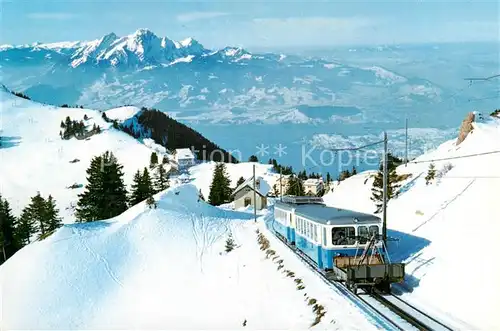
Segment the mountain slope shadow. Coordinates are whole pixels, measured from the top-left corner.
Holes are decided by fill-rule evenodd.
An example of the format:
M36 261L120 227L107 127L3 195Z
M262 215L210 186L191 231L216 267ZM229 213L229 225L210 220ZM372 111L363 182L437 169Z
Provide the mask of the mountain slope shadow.
M2 136L4 137L0 137L0 149L9 148L14 147L19 145L21 141L21 137L15 136Z

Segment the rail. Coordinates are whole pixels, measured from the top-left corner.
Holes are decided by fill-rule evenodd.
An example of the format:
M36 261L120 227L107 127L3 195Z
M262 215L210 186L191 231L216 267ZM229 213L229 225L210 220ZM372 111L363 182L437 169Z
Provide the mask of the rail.
M379 326L385 330L408 330L411 326L419 330L437 330L448 330L453 331L453 329L426 313L393 294L383 294L376 290L362 294L356 294L349 290L343 283L328 279L326 273L318 270L316 265L312 259L290 244L279 234L271 230L275 237L282 242L289 248L314 272L318 274L323 281L349 300L375 322ZM395 316L403 320L396 320ZM376 301L382 306L377 306Z

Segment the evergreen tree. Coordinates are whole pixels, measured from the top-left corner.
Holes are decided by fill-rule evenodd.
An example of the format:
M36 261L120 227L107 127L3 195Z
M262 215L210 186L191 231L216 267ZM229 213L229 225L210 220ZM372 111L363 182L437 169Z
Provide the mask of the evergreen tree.
M305 192L302 180L298 177L292 176L289 180L285 195L288 195L303 196Z
M19 243L16 239L16 231L15 227L16 223L16 218L12 214L8 201L3 199L0 194L0 260L2 263L16 252L20 247Z
M143 172L137 171L133 178L134 182L132 188L130 199L130 204L133 205L137 204L145 200L150 196L151 196L155 193L153 189L152 181L147 168L144 168Z
M79 195L79 200L77 206L76 215L78 222L87 222L115 217L123 212L127 209L127 192L123 180L123 166L119 164L117 160L111 152L108 151L103 154L92 159L90 167L87 170L87 184L83 193Z
M60 127L60 128L65 129L66 127L65 123L62 121L61 120Z
M226 241L225 250L227 253L233 250L236 246L236 245L232 237L232 234L229 234L229 236L227 240Z
M86 115L85 113L83 118L86 122L88 119L88 118L87 114Z
M31 203L25 208L27 212L26 216L32 217L31 219L36 225L37 229L43 237L48 230L47 217L47 209L46 211L47 204L46 200L40 195L40 191L36 193L38 194L31 198Z
M147 168L145 167L143 171L142 177L142 181L144 193L146 196L146 198L151 195L155 194L153 184L152 179Z
M396 172L397 162L398 158L388 157L388 174L387 197L387 201L396 196L399 187L398 180L399 182L399 177ZM372 189L372 195L371 200L376 203L376 209L375 213L382 211L383 203L383 166L381 163L379 170L375 176Z
M238 180L236 184L236 188L245 182L245 179L241 176Z
M164 167L161 163L156 169L156 171L154 175L154 190L155 192L159 192L169 188L169 176Z
M156 152L152 152L150 158L150 168L154 168L158 163L158 156Z
M208 199L209 203L213 205L218 205L229 202L231 198L231 192L229 176L226 172L226 168L224 163L218 163L215 167L212 182L210 188L210 193Z
M28 245L31 241L31 237L38 231L38 227L36 223L36 219L33 214L33 211L27 205L23 210L19 219L16 226L15 234L18 242L23 246Z
M107 122L109 121L109 120L105 112L103 112L102 115L102 119Z
M165 156L163 156L162 160L162 164L164 164L164 165L168 163L168 158Z
M143 196L141 190L142 175L141 174L139 170L136 170L138 171L134 174L133 181L133 182L131 186L131 189L129 201L130 205L134 205L139 203L143 200Z
M344 180L350 177L351 176L351 172L350 174L349 170L345 170L341 171L339 175L337 180L339 181L339 182Z
M331 173L327 172L326 177L326 183L328 184L330 183L332 179L330 174Z
M258 158L256 157L258 156L252 155L251 155L248 160L248 162L259 162Z
M432 162L429 166L428 172L425 178L426 182L426 185L428 185L430 184L432 180L434 180L436 173L435 165Z
M358 174L357 173L357 168L356 170L355 166L352 167L351 176Z
M57 229L62 226L62 221L60 217L58 216L59 212L57 208L56 207L55 201L51 195L49 195L47 201L46 199L45 216L46 229L49 233Z

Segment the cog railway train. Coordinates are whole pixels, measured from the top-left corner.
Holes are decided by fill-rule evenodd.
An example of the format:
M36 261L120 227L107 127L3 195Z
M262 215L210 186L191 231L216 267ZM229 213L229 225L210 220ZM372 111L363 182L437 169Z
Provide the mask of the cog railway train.
M348 289L356 293L359 287L369 291L375 288L385 292L390 292L390 284L403 281L404 275L404 263L390 263L388 254L382 238L382 224L381 219L373 215L325 206L321 197L311 197L284 196L274 204L274 218L267 221L266 226L282 240L307 259L319 269L329 280L344 282Z

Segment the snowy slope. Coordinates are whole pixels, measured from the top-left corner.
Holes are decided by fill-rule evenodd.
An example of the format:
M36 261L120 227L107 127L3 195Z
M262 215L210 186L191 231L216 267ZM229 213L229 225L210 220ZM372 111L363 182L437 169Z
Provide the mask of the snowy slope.
M307 329L314 319L311 307L307 305L303 291L298 291L293 280L276 269L276 264L265 258L257 243L255 230L263 225L251 221L252 214L225 211L197 201L197 190L192 184L168 190L156 196L159 201L158 209L150 210L141 203L114 219L86 224L67 224L48 239L28 245L0 267L0 307L2 326L7 329L251 329ZM327 309L327 314L316 328L356 329L363 330L376 329L345 299L335 294L285 248L272 240L271 245L284 260L284 264L303 279L308 296L316 298ZM224 253L224 244L229 232L233 234L238 247L228 254Z
M133 174L149 164L151 149L124 133L114 129L107 123L102 120L100 112L88 109L54 107L40 104L14 96L8 92L0 91L0 133L3 145L0 149L0 167L1 193L11 204L14 214L19 215L21 210L38 191L44 196L53 195L65 221L72 221L72 207L76 204L77 194L82 192L83 188L72 189L66 188L74 184L86 185L86 171L92 158L108 150L112 151L123 166L125 183L131 185ZM90 118L86 123L91 128L94 123L103 129L102 133L93 136L88 140L62 140L59 135L60 129L60 122L68 116L73 120L82 120L85 114ZM128 116L131 110L127 107L109 111L115 117ZM75 159L80 159L75 163L69 163Z
M400 174L409 173L413 176L406 182L399 197L388 203L388 227L430 240L430 244L421 251L407 259L407 278L405 287L413 292L405 295L427 308L455 320L462 320L464 328L499 329L500 325L497 314L500 303L500 286L496 280L500 271L496 256L499 249L498 236L500 232L500 209L498 205L500 194L500 153L435 162L438 172L449 162L454 167L430 185L424 185L429 163L419 163L400 166L397 170ZM474 123L474 129L461 145L455 146L455 139L443 144L433 152L421 156L414 161L432 160L500 150L500 120L493 120L487 123ZM324 199L330 204L367 212L374 212L375 208L370 198L372 181L366 171L344 181ZM404 247L404 243L398 243L395 247ZM399 252L403 257L406 252Z

